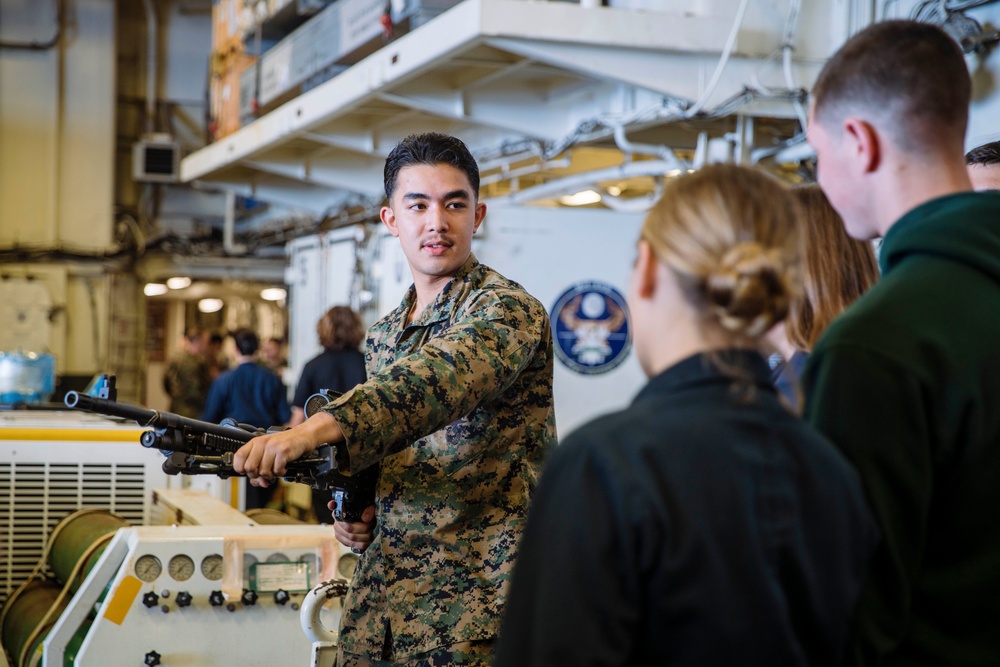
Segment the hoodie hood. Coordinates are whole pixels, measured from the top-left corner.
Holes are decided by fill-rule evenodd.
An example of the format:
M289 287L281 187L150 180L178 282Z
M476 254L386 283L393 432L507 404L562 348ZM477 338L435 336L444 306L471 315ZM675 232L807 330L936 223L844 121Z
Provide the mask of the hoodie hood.
M883 275L911 255L917 254L955 260L979 270L1000 283L1000 193L986 192L964 192L934 199L915 208L898 220L886 235L880 251L879 262Z

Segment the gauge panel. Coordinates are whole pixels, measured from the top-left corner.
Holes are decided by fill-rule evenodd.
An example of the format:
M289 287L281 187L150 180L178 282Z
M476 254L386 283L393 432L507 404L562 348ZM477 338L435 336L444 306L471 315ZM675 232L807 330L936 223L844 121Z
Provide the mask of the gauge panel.
M155 581L159 577L162 572L162 562L155 556L150 554L146 554L137 559L134 566L135 576L142 581L147 583Z
M195 564L192 558L185 554L179 554L172 557L168 564L168 574L176 581L181 582L189 580L193 575L195 571Z
M221 580L223 573L223 557L218 554L210 554L202 560L200 568L203 576L210 581L216 581Z

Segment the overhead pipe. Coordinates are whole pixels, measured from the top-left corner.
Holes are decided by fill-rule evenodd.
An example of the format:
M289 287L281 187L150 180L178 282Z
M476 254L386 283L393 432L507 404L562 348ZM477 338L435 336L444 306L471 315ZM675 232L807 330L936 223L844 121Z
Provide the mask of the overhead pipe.
M616 146L625 153L651 155L658 157L663 161L671 164L670 169L678 169L685 170L688 166L678 158L672 149L664 145L642 144L629 141L626 135L624 124L617 123L612 126Z
M50 50L59 44L62 38L63 26L63 16L64 12L63 5L63 0L55 0L54 4L55 10L55 30L53 36L44 42L34 41L0 41L0 49L39 51Z
M613 167L575 174L526 189L510 195L502 200L514 204L523 204L543 199L547 199L576 192L583 188L588 188L600 181L646 176L657 177L677 169L675 162L663 160L648 160L650 161L632 162Z
M143 5L145 10L147 22L147 64L145 107L145 133L155 132L155 120L157 89L158 30L156 10L152 0L143 0Z
M237 194L234 190L228 189L225 192L225 211L224 216L223 239L224 250L227 255L239 255L246 254L247 250L246 246L234 242L235 233L236 201Z

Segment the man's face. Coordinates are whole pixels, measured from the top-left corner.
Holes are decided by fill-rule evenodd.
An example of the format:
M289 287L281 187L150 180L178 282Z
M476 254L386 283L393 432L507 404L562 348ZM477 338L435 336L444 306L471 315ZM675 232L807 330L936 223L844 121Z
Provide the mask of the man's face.
M995 190L1000 192L1000 163L995 164L983 165L968 165L968 171L974 190L979 191Z
M862 184L855 180L856 170L850 160L851 143L840 128L830 128L818 119L814 107L810 112L807 139L817 154L817 181L833 207L843 218L846 231L850 236L860 239L871 239L878 233L870 229L865 214L867 207L863 193L859 188Z
M473 235L485 216L486 205L478 202L465 172L446 164L427 165L417 164L404 167L399 171L394 192L388 207L382 208L381 219L391 233L399 239L416 283L433 283L450 279L470 256Z

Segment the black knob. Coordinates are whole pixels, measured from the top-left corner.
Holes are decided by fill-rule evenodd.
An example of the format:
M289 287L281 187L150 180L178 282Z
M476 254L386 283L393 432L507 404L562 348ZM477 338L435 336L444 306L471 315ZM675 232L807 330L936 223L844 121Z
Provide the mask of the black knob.
M154 592L150 591L143 595L142 603L148 608L153 608L159 604L159 596Z
M185 607L190 605L192 601L192 597L190 593L186 591L182 591L177 594L176 599L177 605L180 607Z
M255 605L258 599L258 595L256 591L249 589L244 589L241 597L241 601L244 606L248 606Z
M209 603L213 606L222 606L225 602L223 595L221 591L216 590L211 592L209 596Z
M284 605L290 600L290 596L288 592L283 589L280 589L274 593L274 602L280 605Z
M161 655L155 651L151 651L146 653L144 657L144 665L151 667L156 666L161 664Z
M236 606L234 603L230 603L226 605L226 609L230 612L234 612L236 610Z

